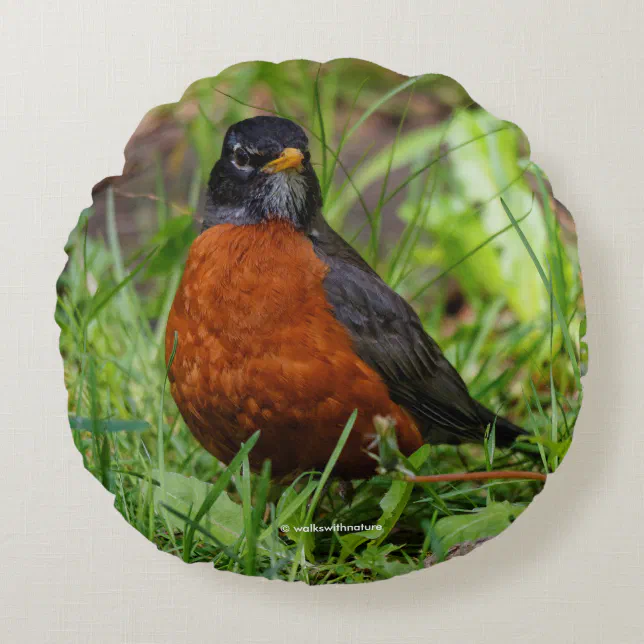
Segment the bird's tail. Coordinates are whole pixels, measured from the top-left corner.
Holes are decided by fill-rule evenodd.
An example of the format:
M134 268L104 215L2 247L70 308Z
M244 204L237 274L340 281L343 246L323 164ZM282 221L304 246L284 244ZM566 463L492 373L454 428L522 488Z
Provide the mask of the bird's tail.
M486 426L494 424L496 444L503 447L513 444L518 437L528 435L527 431L511 422L507 419L493 412L481 404L477 402L477 410L481 419Z

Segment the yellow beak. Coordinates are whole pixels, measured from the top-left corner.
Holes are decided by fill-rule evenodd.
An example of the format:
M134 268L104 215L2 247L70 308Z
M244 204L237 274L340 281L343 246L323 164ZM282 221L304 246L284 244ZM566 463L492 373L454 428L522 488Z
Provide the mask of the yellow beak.
M262 171L269 174L280 172L286 169L293 168L300 170L302 169L302 161L304 157L303 153L299 150L295 148L285 148L278 158L268 163L262 167Z

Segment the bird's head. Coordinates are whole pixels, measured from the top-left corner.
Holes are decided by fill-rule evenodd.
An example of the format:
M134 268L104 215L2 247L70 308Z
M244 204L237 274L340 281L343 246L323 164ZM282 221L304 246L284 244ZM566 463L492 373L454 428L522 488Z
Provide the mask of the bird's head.
M300 126L289 120L272 116L259 116L238 122L229 128L224 139L221 156L214 166L210 176L203 230L221 223L240 225L257 224L270 219L282 219L288 221L298 229L306 231L310 228L312 219L321 207L321 195L319 183L310 161L307 136Z

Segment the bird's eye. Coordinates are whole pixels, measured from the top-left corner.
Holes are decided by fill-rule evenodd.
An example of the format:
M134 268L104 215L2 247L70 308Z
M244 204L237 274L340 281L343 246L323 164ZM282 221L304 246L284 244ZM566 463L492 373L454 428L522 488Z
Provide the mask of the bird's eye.
M234 160L236 165L240 167L246 166L249 161L249 157L248 153L244 150L238 147L234 154Z
M310 160L311 156L309 151L305 149L304 154L304 163L308 163Z

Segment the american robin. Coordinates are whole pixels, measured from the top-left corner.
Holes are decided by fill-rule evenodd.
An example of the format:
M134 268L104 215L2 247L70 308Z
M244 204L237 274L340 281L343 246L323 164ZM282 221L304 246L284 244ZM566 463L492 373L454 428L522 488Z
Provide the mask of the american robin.
M359 410L356 422L337 463L335 473L345 479L372 476L376 463L363 449L373 440L375 415L388 416L394 420L400 450L409 455L426 441L437 443L481 442L487 425L496 420L496 443L507 446L524 430L498 416L470 397L465 383L424 328L411 306L388 286L361 257L323 218L320 186L310 161L307 136L299 125L279 117L259 116L233 124L226 133L221 156L211 172L202 231L191 247L183 276L170 312L166 330L166 360L170 357L177 332L176 353L169 372L172 394L187 425L204 448L226 463L258 428L261 437L250 455L251 468L258 469L267 457L276 477L324 467L352 411Z

